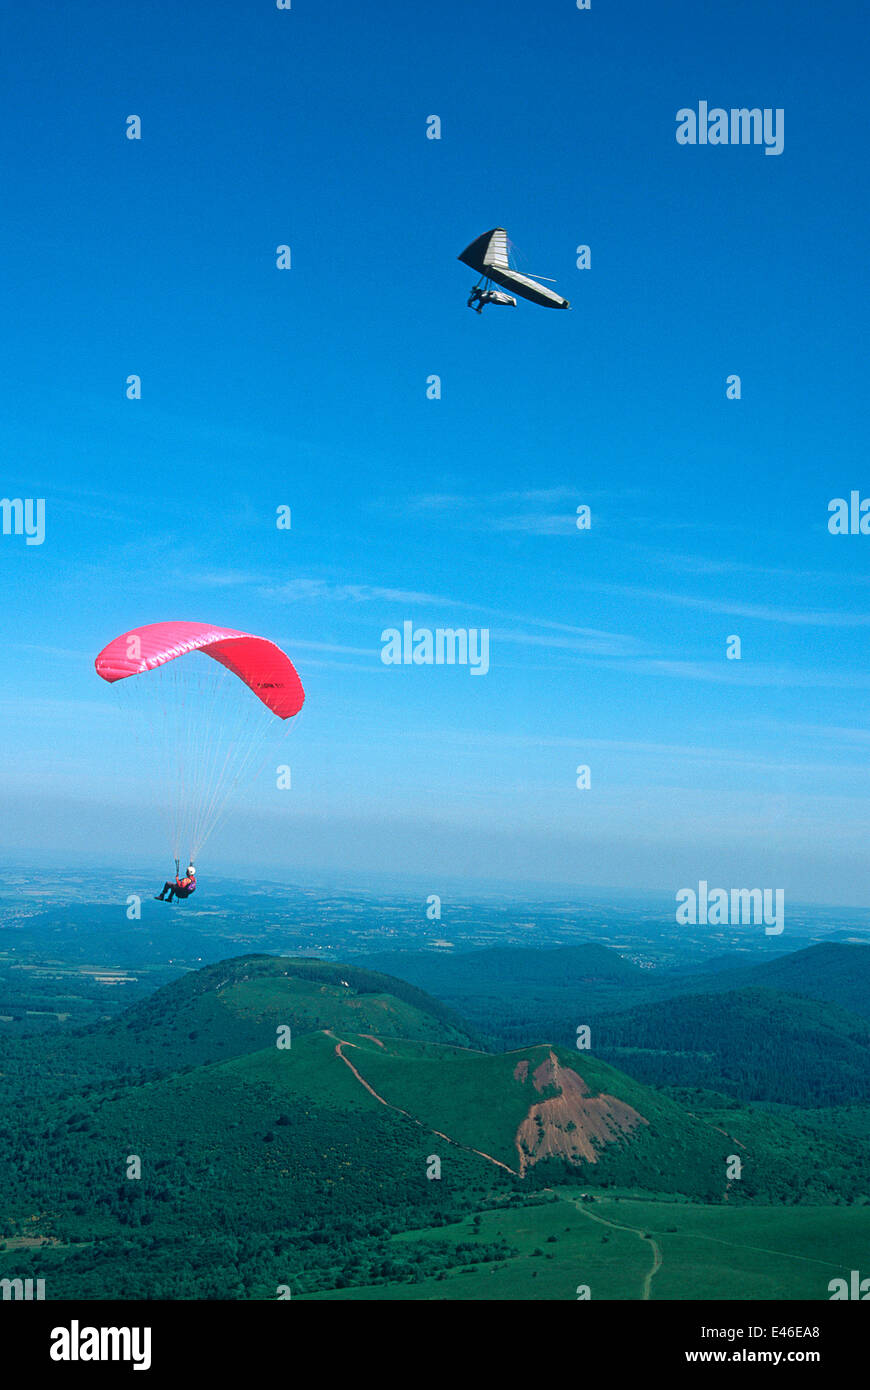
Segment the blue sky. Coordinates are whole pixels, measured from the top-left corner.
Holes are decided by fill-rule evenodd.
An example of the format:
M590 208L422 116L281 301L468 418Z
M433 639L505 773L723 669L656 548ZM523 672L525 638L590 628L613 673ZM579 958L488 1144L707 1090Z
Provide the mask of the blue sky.
M125 751L92 658L118 631L163 618L198 618L271 636L296 659L309 699L293 739L291 799L260 782L208 848L222 872L364 870L511 881L519 877L673 890L698 881L782 887L795 898L860 904L868 894L868 538L828 535L827 502L865 484L866 203L863 92L867 21L859 6L755 3L702 7L552 3L295 3L283 13L263 3L20 8L8 21L5 141L2 495L46 498L45 544L0 536L4 595L0 676L6 795L0 843L17 860L46 854L164 862L148 769ZM473 276L455 257L476 235L506 225L524 270L553 277L572 311L464 307ZM490 628L491 671L387 667L379 661L381 630L403 623ZM784 108L785 148L677 146L675 113L698 104ZM740 373L744 399L725 401L725 377ZM740 634L743 660L725 661L725 638ZM278 244L292 246L293 270L274 269ZM126 401L124 381L140 373L144 399ZM576 764L592 766L592 790L575 789ZM128 114L142 116L143 140L123 137ZM592 531L576 531L577 504L592 506ZM274 528L278 505L292 506L292 532ZM592 246L592 270L575 268L577 244ZM429 373L442 376L442 400L425 399ZM429 114L442 117L443 139L424 138Z

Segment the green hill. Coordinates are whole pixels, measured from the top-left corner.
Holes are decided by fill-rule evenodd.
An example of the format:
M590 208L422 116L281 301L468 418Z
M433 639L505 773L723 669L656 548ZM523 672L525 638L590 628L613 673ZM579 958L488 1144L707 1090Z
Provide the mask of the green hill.
M280 1025L290 1026L294 1036L331 1027L353 1031L469 1044L474 1041L460 1018L447 1006L410 984L358 966L344 966L308 959L252 955L211 965L165 986L113 1022L93 1031L104 1045L125 1049L132 1037L138 1057L144 1053L155 1068L195 1064L269 1047Z
M708 992L739 989L756 986L829 1002L864 1018L870 1019L870 944L830 942L812 946L757 965L719 972L713 978L695 977L683 982L680 992Z
M202 968L166 985L115 1018L69 1034L4 1040L0 1052L0 1102L6 1105L41 1096L100 1085L120 1077L143 1077L225 1059L270 1046L280 1025L290 1027L293 1038L327 1027L472 1045L475 1041L462 1020L447 1005L409 984L366 969L298 958L248 955Z
M570 1047L578 1021L588 1021L594 1013L626 1007L650 998L653 972L642 970L613 950L593 942L541 950L529 947L495 948L444 955L427 952L397 952L370 957L372 964L437 996L456 1009L494 1050L503 1051L546 1037Z
M870 1023L832 1004L759 987L737 991L691 995L602 1016L594 1021L593 1038L597 1053L648 1084L704 1087L744 1099L772 1101L799 1106L832 1105L870 1101Z
M722 1191L723 1140L706 1125L695 1120L680 1107L595 1058L542 1045L498 1055L401 1041L382 1043L355 1037L345 1052L365 1080L389 1104L407 1111L432 1131L439 1131L523 1175L539 1164L569 1164L593 1183L638 1182L647 1188L713 1196Z
M870 945L830 941L753 965L739 964L740 956L714 958L699 974L680 970L642 970L611 949L593 943L553 949L517 948L472 951L446 957L430 952L396 953L372 958L382 968L431 992L457 1010L489 1045L500 1051L548 1037L569 1047L577 1025L639 1006L687 996L759 988L831 1003L870 1021Z
M379 968L430 989L437 985L445 991L475 987L514 985L554 984L558 981L631 983L644 979L644 971L611 949L592 942L575 945L542 949L523 947L496 947L447 955L430 951L381 953L367 958Z
M273 1298L281 1285L304 1297L357 1289L381 1298L394 1288L459 1279L449 1296L559 1296L555 1269L538 1284L537 1261L552 1262L548 1244L570 1231L561 1254L561 1279L576 1254L589 1262L608 1297L636 1297L644 1285L643 1234L598 1229L584 1204L636 1195L677 1204L703 1203L730 1213L761 1203L800 1204L861 1200L870 1190L870 1162L854 1143L800 1124L800 1116L762 1113L695 1087L664 1094L585 1052L540 1043L500 1055L473 1050L451 1014L411 986L356 968L268 957L243 957L176 981L120 1019L78 1040L105 1049L103 1080L83 1090L46 1090L5 1108L0 1119L0 1162L4 1191L0 1277L44 1277L49 1298ZM39 1075L47 1039L29 1038L32 1076ZM744 1165L740 1181L726 1179L726 1160L736 1153ZM290 1022L292 1046L276 1047L276 1027ZM480 1279L503 1271L503 1291ZM111 1049L123 1057L129 1074L110 1078L119 1064ZM180 1070L159 1073L172 1056Z

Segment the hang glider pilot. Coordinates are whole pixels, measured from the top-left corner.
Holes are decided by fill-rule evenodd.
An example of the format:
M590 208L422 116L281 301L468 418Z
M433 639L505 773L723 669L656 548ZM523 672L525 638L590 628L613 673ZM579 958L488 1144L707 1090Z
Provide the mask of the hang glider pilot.
M489 303L502 304L516 306L516 301L512 296L496 291L483 289L479 286L474 286L466 304L480 314L484 306Z

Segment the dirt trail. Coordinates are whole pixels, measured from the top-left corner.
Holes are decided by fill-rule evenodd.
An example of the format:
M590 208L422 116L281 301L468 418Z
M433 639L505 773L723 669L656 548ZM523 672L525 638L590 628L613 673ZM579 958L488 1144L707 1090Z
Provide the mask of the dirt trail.
M614 1229L626 1231L635 1235L643 1241L648 1242L651 1247L653 1256L653 1265L643 1279L641 1301L646 1301L650 1299L651 1283L652 1279L662 1266L662 1256L660 1247L653 1237L647 1234L640 1228L635 1228L608 1220L591 1212L576 1199L568 1199L582 1214L599 1223Z
M372 1087L342 1050L343 1047L358 1047L358 1044L346 1040L338 1039L331 1029L325 1029L325 1034L336 1041L335 1053L349 1068L358 1081L372 1097L387 1108L409 1119L415 1124L451 1144L467 1152L474 1153L514 1176L522 1176L518 1172L488 1153L463 1144L444 1133L433 1129L402 1108L390 1103Z
M840 1270L842 1266L828 1261L780 1250L775 1250L734 1241L728 1241L699 1232L683 1231L682 1236L722 1245L737 1250L751 1251L823 1266L827 1268ZM657 1242L640 1228L635 1228L610 1221L589 1211L587 1207L576 1199L566 1198L584 1215L604 1225L616 1229L628 1231L649 1242L652 1248L654 1258L653 1267L644 1278L642 1300L649 1300L651 1281L662 1265L662 1254Z

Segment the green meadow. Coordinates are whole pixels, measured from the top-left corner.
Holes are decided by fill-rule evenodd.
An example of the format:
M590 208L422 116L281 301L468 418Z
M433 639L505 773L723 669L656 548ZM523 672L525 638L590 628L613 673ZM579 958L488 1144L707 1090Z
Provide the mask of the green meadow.
M439 1242L468 1258L468 1245L484 1248L500 1236L513 1250L503 1259L448 1265L435 1277L320 1293L317 1298L388 1300L578 1299L578 1285L589 1286L591 1299L641 1300L647 1285L650 1300L829 1300L829 1280L866 1266L870 1239L870 1208L731 1208L661 1200L603 1197L584 1202L572 1189L558 1193L559 1200L499 1211L487 1211L440 1230L408 1231L392 1238L395 1252L427 1242Z

